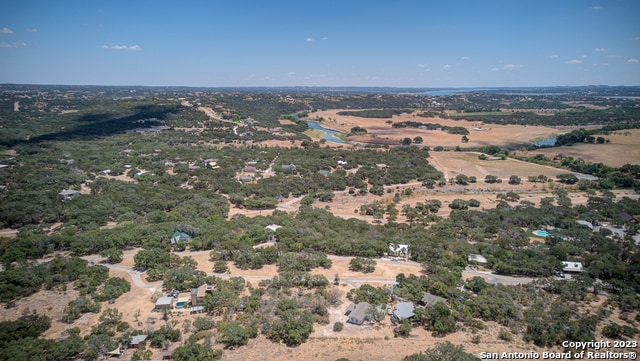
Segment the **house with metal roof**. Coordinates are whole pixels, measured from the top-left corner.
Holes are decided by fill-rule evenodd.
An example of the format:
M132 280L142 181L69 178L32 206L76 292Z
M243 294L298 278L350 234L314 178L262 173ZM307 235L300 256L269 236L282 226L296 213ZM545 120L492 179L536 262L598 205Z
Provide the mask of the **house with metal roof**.
M188 242L192 240L193 238L189 235L183 232L177 231L172 235L172 236L170 240L172 245L173 244L178 244Z
M436 303L441 302L447 303L447 299L443 298L444 297L437 296L427 292L423 292L423 296L419 303L425 306L426 307L433 307Z
M410 318L414 316L414 310L415 308L412 302L399 302L395 307L393 314L399 321Z
M346 322L358 325L362 325L366 321L370 320L369 310L371 306L368 302L361 302L357 304L351 304L347 309L345 313L349 318Z
M80 195L80 192L76 190L68 189L69 190L64 190L59 193L58 194L61 199L64 200L75 198L75 197Z
M141 347L143 342L147 339L148 335L146 335L142 334L144 335L139 335L133 336L132 340L129 342L128 347L129 348L137 348L139 349Z
M173 305L173 299L175 298L171 297L166 296L168 297L161 297L156 301L154 310L159 311L157 310L167 309L171 309Z

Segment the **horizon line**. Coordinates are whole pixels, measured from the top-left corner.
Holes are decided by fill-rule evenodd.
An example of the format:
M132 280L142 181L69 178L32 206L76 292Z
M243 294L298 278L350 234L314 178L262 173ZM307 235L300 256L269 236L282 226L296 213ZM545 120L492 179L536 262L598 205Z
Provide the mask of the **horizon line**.
M527 85L515 86L513 85L499 86L404 86L366 85L266 85L239 85L235 86L227 85L214 86L178 85L137 85L133 84L125 85L95 84L32 83L0 83L0 86L53 86L76 87L119 87L124 88L128 87L149 88L199 88L222 89L253 88L278 89L279 88L331 88L338 89L351 88L374 89L476 89L498 89L521 88L569 88L592 87L640 87L640 84L636 85L618 85L598 84L576 85Z

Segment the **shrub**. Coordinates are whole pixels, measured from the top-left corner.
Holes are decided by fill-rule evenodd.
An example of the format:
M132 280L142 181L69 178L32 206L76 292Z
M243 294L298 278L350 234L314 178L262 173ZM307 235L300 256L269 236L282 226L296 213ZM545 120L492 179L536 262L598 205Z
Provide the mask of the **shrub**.
M343 330L344 326L345 325L341 322L336 322L335 324L334 322L333 331L335 332L339 332Z
M509 342L513 341L513 336L509 330L505 329L501 329L499 332L498 337L500 339Z

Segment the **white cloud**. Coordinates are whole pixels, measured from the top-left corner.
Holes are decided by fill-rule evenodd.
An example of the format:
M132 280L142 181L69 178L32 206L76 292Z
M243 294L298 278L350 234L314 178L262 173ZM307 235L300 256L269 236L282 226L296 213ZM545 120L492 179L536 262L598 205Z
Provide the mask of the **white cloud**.
M288 71L288 76L294 76L296 73L297 72L291 71L289 73Z
M500 69L496 67L492 68L491 67L491 71L499 71Z
M110 46L105 45L101 46L102 49L117 50L139 51L143 50L142 49L139 45L128 46L124 45L120 45Z
M591 9L593 10L597 10L595 11L600 10L603 8L600 6L592 6Z
M640 60L632 58L632 59L627 60L626 62L629 63L639 63L640 61Z
M581 55L580 58L584 59L588 57L587 55Z
M0 42L0 48L14 48L26 46L27 44L22 42L20 43L14 43Z
M572 65L577 64L581 64L582 62L582 61L577 59L574 59L567 61L564 63Z
M321 40L324 41L328 40L328 38L326 37L322 37Z
M596 48L592 50L595 52L607 52L608 50L609 49L601 48Z
M305 41L309 42L313 42L314 41L313 38L309 38L311 37L305 39L307 40Z
M453 68L452 67L452 65L446 64L442 67L445 69Z
M470 57L464 56L459 59L463 60L470 60Z
M523 66L524 65L512 64L507 64L503 66L502 69L507 70L519 68L522 68Z
M547 58L551 59L555 59L559 58L559 56L554 54L555 55L548 55Z
M26 30L28 31L26 32L35 33L38 31L36 28L27 28Z
M13 30L10 29L6 27L2 27L4 28L0 29L0 34L13 34Z

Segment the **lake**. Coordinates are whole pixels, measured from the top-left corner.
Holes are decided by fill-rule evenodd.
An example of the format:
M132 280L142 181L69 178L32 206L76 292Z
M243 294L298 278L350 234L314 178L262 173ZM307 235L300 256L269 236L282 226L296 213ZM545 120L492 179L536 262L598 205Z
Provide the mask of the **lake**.
M554 136L549 138L543 139L534 143L535 146L540 147L553 147L555 144L557 140L557 137Z

